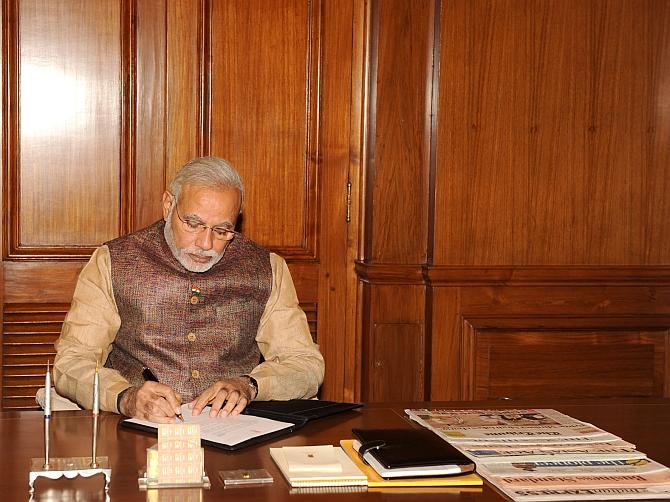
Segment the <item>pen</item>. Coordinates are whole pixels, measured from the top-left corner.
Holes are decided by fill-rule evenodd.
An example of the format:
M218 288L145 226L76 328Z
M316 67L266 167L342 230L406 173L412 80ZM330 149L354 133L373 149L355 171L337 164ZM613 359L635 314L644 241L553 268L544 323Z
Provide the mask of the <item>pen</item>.
M159 381L150 368L146 367L144 367L142 371L142 375L144 380L147 381L159 382ZM184 419L181 413L177 413L176 416L184 423Z

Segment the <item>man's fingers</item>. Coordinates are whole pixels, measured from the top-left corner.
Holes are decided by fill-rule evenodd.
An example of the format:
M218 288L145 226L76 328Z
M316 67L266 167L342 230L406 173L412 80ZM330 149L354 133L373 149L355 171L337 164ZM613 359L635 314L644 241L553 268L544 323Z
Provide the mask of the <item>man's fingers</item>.
M176 414L176 408L169 403L163 395L154 394L151 398L146 404L147 413L152 416L163 416L171 418L174 418Z
M228 390L224 388L219 390L214 397L212 401L212 408L209 412L209 416L214 417L218 415L220 410L226 402L227 399L230 399L231 394Z
M229 415L234 416L240 414L245 408L249 401L246 395L241 392L234 390L229 393L225 405L219 412L219 416L224 417Z
M170 417L162 415L148 415L145 419L155 423L166 424L175 423L175 418L174 416Z
M244 396L240 396L238 400L234 404L234 406L228 407L231 403L230 399L224 408L220 413L225 413L231 416L235 416L240 414L244 409L248 403L248 399ZM221 416L226 416L225 414Z
M233 415L237 415L242 412L250 400L248 385L246 379L235 378L234 379L220 380L206 389L202 394L188 404L193 416L199 415L207 405L211 405L211 409L209 413L210 417Z
M181 412L181 399L177 397L173 390L168 387L169 391L167 394L160 394L168 404L169 409L173 415Z
M215 398L217 394L217 390L212 387L209 387L199 396L193 401L188 405L192 410L192 416L196 416L200 414L205 406L209 404L211 400Z
M172 388L166 385L160 383L152 382L146 382L147 384L152 383L151 389L154 393L163 398L167 402L169 406L166 410L166 413L174 415L181 412L180 408L181 406L181 396L176 393Z
M144 383L137 393L136 398L136 408L143 416L142 418L160 423L170 423L175 416L179 412L180 402L175 393L169 386L155 382L148 381Z

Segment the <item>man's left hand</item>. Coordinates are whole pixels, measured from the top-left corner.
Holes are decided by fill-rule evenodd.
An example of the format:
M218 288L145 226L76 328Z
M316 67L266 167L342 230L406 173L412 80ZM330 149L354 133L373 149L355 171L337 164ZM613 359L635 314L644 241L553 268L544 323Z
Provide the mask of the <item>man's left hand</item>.
M247 378L243 377L220 380L209 387L198 397L187 405L192 409L192 416L196 416L200 414L205 406L211 405L211 410L209 414L212 417L220 416L224 417L228 415L235 416L242 412L249 402L253 399L251 387Z

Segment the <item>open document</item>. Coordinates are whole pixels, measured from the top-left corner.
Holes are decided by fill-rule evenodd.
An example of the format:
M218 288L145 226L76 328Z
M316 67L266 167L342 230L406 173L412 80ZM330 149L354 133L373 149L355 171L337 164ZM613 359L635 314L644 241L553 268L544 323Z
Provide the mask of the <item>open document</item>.
M210 406L204 408L200 415L192 416L191 411L185 403L181 408L185 423L200 424L201 438L204 444L225 449L232 450L260 442L293 430L296 424L250 415L243 415L220 417L209 417ZM122 426L153 432L157 430L158 424L149 421L132 418L121 421Z

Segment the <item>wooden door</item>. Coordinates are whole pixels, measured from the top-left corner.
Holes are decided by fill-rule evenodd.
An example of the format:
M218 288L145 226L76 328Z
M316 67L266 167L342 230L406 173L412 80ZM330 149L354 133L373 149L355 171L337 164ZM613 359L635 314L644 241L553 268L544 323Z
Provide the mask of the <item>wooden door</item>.
M79 271L94 248L107 240L146 226L160 217L160 196L177 168L191 157L208 154L229 158L244 178L248 197L240 229L253 239L287 259L313 334L326 359L326 378L320 395L329 399L353 399L355 390L355 278L352 265L356 244L356 228L347 219L347 183L357 177L359 114L357 110L362 41L361 2L327 2L303 0L4 0L2 9L3 51L3 195L1 293L3 335L1 405L3 409L34 408L34 391L42 385L45 363L53 357L54 347Z

